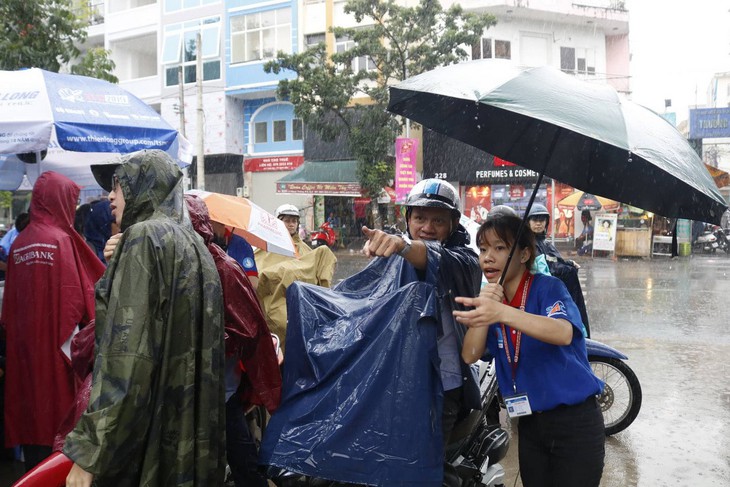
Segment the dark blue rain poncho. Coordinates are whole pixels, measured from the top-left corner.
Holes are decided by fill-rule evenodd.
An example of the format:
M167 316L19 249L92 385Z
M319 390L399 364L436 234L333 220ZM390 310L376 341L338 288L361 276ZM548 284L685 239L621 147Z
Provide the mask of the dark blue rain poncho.
M84 225L84 236L87 242L91 245L97 256L102 262L106 264L103 251L107 241L111 236L111 225L114 220L110 207L110 202L105 199L91 203L89 212Z
M304 283L293 283L287 291L288 321L286 354L284 363L282 403L267 427L261 450L261 463L320 478L362 484L388 486L441 486L443 476L443 452L441 422L443 397L437 348L442 306L452 307L444 289L452 289L455 295L474 295L478 292L480 276L475 254L464 246L465 231L461 228L444 247L435 242L428 242L428 268L421 277L403 258L375 259L361 272L347 279L331 290ZM478 399L478 387L469 373L472 394L470 408Z

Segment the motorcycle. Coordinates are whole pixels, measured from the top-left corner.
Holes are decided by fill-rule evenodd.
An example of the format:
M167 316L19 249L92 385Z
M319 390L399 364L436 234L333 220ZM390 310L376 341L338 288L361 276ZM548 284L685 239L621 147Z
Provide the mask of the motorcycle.
M726 232L730 231L719 226L713 226L713 234L715 237L718 244L718 250L724 251L726 254L730 254L730 242L728 239L728 235Z
M692 244L692 249L693 253L715 253L719 246L717 237L713 231L707 229L702 232Z
M315 248L319 246L325 245L331 248L335 247L336 239L336 234L334 230L329 222L324 222L318 230L313 231L310 235L311 247Z
M463 487L504 487L505 471L499 462L505 457L509 447L509 434L501 428L499 419L500 401L494 361L478 361L481 404L481 409L475 409L455 424L445 455L446 460L454 467ZM312 478L276 467L269 467L268 472L271 480L279 487L316 486L331 487L350 485L328 480Z
M604 389L598 400L604 419L606 437L624 430L636 419L640 410L642 401L642 390L638 378L631 368L624 362L628 357L612 347L591 339L586 339L586 345L589 363L595 375L605 383Z

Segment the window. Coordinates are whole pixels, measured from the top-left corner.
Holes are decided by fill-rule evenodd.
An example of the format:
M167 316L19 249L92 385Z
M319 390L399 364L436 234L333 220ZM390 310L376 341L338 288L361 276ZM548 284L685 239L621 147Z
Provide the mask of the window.
M273 142L279 142L286 141L287 137L286 136L286 120L275 120L273 123Z
M169 13L185 9L193 8L214 3L217 3L221 0L165 0L165 13Z
M203 61L203 81L220 79L221 75L220 56L220 33L221 27L220 16L166 26L162 51L162 63L165 67L165 86L178 86L178 67L183 66L183 83L192 83L196 81L196 69L197 54L196 41L197 33L201 33L201 50Z
M511 42L502 40L495 40L494 46L494 50L495 58L502 59L511 59Z
M501 40L496 40L489 38L482 38L480 42L478 42L472 46L472 59L487 59L492 58L511 59L511 41Z
M303 123L301 119L292 119L292 140L303 140Z
M363 55L352 59L351 66L352 71L356 73L364 70L367 71L374 71L376 68L375 63L367 56ZM355 47L356 46L356 42L346 37L336 39L335 47L336 53L343 53Z
M255 132L254 139L254 143L264 143L268 142L267 126L267 122L256 122L254 130Z
M565 47L560 47L560 56L561 69L565 72L573 74L578 73L582 74L595 75L595 50L592 49Z
M278 51L282 51L286 53L291 53L292 40L291 23L291 8L279 9L232 17L230 26L231 34L231 60L232 64L275 58Z
M305 49L308 49L317 45L321 43L326 43L326 38L325 33L318 33L316 34L310 34L306 35L304 41Z

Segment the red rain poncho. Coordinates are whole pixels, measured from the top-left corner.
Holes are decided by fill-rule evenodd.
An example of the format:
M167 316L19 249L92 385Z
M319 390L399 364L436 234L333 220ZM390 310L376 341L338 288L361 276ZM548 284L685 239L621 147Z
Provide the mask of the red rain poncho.
M220 277L223 292L225 329L225 346L227 355L236 354L239 358L245 371L243 379L248 385L243 389L244 397L244 409L250 403L264 405L269 412L273 412L278 406L281 398L281 375L268 327L253 287L239 264L217 245L213 243L213 231L205 203L199 198L187 194L186 201L193 228L202 237L211 253Z
M69 360L62 350L77 326L82 327L93 322L95 310L94 285L104 271L104 267L91 249L73 228L75 210L80 188L65 176L52 172L44 172L34 185L30 209L31 221L14 242L9 256L2 314L2 325L6 330L7 350L5 397L5 445L10 446L19 444L52 445L58 427L74 401L75 385Z

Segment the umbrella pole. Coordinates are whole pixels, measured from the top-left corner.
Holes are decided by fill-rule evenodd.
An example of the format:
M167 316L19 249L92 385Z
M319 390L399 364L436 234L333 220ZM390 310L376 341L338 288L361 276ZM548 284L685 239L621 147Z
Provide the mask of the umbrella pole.
M561 129L558 129L555 134L547 153L541 170L538 174L538 178L530 198L523 217L523 223L520 227L514 241L504 269L498 282L500 286L504 284L503 283L515 252L518 246L519 241L524 231L528 224L528 216L544 176L545 171L550 160L560 134Z

